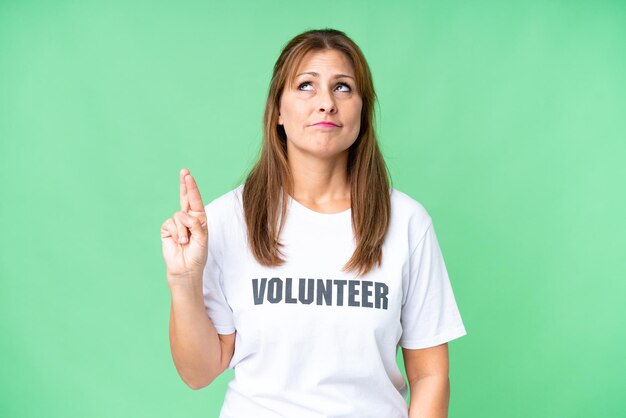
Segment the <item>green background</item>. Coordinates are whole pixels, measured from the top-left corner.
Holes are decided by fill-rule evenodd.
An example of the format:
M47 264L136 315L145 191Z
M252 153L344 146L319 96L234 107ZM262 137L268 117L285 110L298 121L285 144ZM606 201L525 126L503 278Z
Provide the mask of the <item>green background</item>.
M201 391L190 390L177 375L169 350L168 327L170 302L159 235L160 224L178 209L178 171L187 166L199 184L205 203L239 185L255 160L261 139L261 120L272 67L285 41L305 30L327 26L343 30L359 44L370 64L379 98L377 123L380 141L395 187L423 203L433 218L468 336L450 342L451 417L626 417L622 396L626 388L626 281L624 234L626 230L626 3L622 1L452 1L386 2L340 1L294 2L12 1L0 0L0 327L0 417L217 417L232 370Z

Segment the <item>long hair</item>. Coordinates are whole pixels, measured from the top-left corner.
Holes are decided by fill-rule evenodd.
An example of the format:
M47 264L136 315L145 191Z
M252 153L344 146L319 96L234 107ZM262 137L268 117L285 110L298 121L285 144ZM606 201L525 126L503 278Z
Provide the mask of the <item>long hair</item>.
M264 111L263 126L263 142L259 159L249 173L245 182L242 198L251 252L259 263L266 266L279 266L285 263L279 239L285 220L289 196L293 194L293 180L288 162L286 136L283 126L277 124L280 99L286 84L291 82L302 59L310 51L334 49L344 53L354 67L356 86L362 98L362 108L360 120L360 131L355 141L348 150L347 178L350 185L352 227L356 244L354 253L344 266L342 271L356 271L357 276L363 276L376 265L380 266L382 262L382 245L388 228L391 210L389 177L386 166L378 145L374 125L374 105L377 100L369 67L361 50L343 31L328 29L310 30L297 35L286 44L275 64Z

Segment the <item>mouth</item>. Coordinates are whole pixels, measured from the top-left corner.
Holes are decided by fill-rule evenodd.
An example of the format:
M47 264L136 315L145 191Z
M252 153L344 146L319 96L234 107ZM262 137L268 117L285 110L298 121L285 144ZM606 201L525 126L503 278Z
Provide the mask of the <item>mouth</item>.
M315 124L312 126L329 127L337 127L339 126L331 122L319 122Z

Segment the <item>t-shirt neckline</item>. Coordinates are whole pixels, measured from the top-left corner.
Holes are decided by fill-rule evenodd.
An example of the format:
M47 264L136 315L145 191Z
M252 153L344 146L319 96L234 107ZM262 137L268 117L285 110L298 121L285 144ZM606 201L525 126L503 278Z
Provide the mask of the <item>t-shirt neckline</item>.
M318 212L311 209L305 206L293 198L288 194L288 199L291 207L292 207L299 212L320 218L325 219L331 219L347 217L351 216L351 208L346 209L342 211L333 213L328 213Z

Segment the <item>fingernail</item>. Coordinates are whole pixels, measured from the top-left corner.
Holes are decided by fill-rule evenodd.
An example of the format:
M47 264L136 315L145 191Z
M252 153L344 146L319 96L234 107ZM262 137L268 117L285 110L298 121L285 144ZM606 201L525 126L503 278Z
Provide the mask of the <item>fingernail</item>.
M180 236L179 238L179 242L182 244L186 244L187 242L187 237L185 236Z

